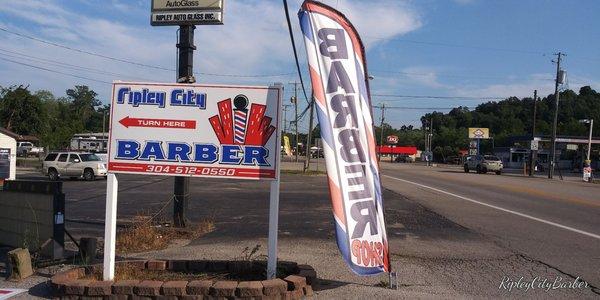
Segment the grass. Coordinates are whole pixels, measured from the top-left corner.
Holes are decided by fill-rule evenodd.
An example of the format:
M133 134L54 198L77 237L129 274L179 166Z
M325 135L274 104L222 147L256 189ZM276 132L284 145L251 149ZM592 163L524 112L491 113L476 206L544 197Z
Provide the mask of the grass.
M324 171L320 171L310 170L305 172L301 170L281 170L281 173L284 174L304 175L311 176L326 175L326 172Z
M117 234L116 249L117 253L124 254L149 251L165 249L176 239L196 239L215 230L214 220L210 219L206 219L196 224L192 224L189 228L185 228L181 229L168 226L157 225L157 223L153 223L150 217L143 215L139 215L134 218L133 224L129 227L121 231Z
M171 281L176 281L181 280L185 281L194 280L210 280L227 279L227 273L215 273L211 274L207 273L190 273L174 272L166 270L154 270L140 269L126 265L117 265L115 268L115 281L126 280L148 280ZM93 272L82 279L94 280L99 281L103 280L102 269L97 269Z

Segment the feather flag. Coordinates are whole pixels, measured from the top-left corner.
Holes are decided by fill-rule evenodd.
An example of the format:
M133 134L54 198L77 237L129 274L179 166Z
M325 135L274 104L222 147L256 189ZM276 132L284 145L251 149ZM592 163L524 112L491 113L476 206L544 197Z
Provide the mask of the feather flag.
M306 0L303 4L299 14L300 23L306 47L313 91L320 125L336 229L337 244L344 259L350 268L358 275L373 275L390 271L389 255L378 164L373 129L373 123L364 47L355 29L346 17L335 9L319 2Z

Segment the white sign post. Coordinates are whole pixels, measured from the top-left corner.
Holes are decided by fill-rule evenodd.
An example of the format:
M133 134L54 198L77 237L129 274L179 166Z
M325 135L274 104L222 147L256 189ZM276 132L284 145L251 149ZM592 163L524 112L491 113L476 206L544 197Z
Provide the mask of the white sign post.
M107 191L106 202L105 225L104 251L103 276L103 281L109 281L114 279L115 263L116 235L117 205L118 182L115 174L109 173L107 177Z
M104 280L112 280L114 276L118 182L115 173L122 173L170 176L208 177L272 181L270 192L268 278L275 275L277 252L277 233L280 177L281 109L283 86L278 84L269 87L142 83L128 82L115 82L113 87L109 141L104 263Z

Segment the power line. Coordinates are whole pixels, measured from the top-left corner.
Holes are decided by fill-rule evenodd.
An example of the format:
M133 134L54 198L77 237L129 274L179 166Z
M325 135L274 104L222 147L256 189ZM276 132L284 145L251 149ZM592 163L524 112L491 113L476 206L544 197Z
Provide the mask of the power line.
M143 67L156 69L168 71L176 71L173 69L151 65L141 63L113 57L92 52L52 42L40 39L35 37L20 33L12 31L2 27L0 27L0 31L3 31L10 34L35 41L41 43L61 48L80 53L98 57L114 61Z
M105 59L118 62L142 67L174 72L177 70L169 68L159 66L146 64L121 58L114 57L93 52L57 43L45 40L32 36L12 31L2 27L0 27L0 31L1 31L23 38L29 39L37 42L72 51ZM274 77L288 76L294 73L270 74L256 74L252 75L238 74L221 74L213 73L197 72L197 74L208 76L228 77L247 78Z
M60 67L69 69L89 72L104 75L116 76L134 78L150 81L156 81L154 80L140 77L136 77L131 75L106 71L98 69L71 64L60 61L53 60L24 54L17 52L4 49L0 48L0 52L12 53L13 55L2 53L0 55L19 59L23 59L25 58L39 62L48 64Z
M401 106L403 107L395 106L387 106L386 104L385 109L391 109L412 110L419 110L423 111L438 110L450 110L461 107L463 108L474 109L477 107L458 106L460 107L415 107ZM371 106L374 108L382 108L382 106Z
M402 98L425 99L456 99L483 100L503 100L510 97L489 97L467 96L441 96L419 95L406 95L384 94L373 94L374 97L379 97L398 98Z
M87 77L81 76L63 72L50 69L29 64L12 60L0 57L0 60L2 60L10 62L15 64L27 66L33 68L42 70L63 75L77 78L96 82L108 84L113 84L110 82L94 79Z
M370 72L374 74L381 73L397 74L401 75L410 76L430 76L434 75L437 77L458 78L475 79L496 79L505 80L510 78L499 76L488 76L460 75L448 74L426 73L412 72L396 71L382 70L374 69L376 70L371 69ZM543 78L540 80L555 80L552 78Z
M289 33L292 45L297 69L304 96L305 96L305 100L308 102L309 101L307 95L303 80L302 74L300 66L294 37L291 23L289 13L288 7L287 0L283 0L284 9L286 17L288 28Z
M481 46L468 45L438 42L423 41L413 40L401 38L386 38L371 36L364 36L369 39L382 40L396 41L408 43L426 45L448 47L473 49L490 51L509 52L526 54L535 55L543 55L547 54L546 52L517 49L504 48L500 48Z

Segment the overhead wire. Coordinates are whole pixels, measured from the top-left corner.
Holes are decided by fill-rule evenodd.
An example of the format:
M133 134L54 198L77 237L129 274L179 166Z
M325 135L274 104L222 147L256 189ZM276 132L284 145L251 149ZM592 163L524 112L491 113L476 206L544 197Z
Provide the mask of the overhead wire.
M154 65L147 64L126 59L101 54L77 48L45 40L39 38L0 27L0 31L20 37L56 47L80 53L122 63L148 68L156 69L166 71L175 72L175 68L170 68ZM294 73L266 74L223 74L203 72L195 72L198 74L208 76L225 77L248 78L275 77L287 76Z
M289 33L292 45L294 55L298 74L300 81L300 82L305 99L306 102L310 104L309 99L306 92L303 79L299 61L293 31L290 19L288 6L287 1L288 0L283 0L283 4Z
M121 73L117 73L89 67L75 65L60 61L42 58L21 53L0 48L0 55L19 59L23 59L25 58L42 63L48 64L64 68L81 71L93 73L101 75L106 75L123 77L140 79L148 81L155 81L154 79L150 79ZM15 55L5 54L10 53Z
M462 99L475 100L503 100L510 97L493 96L495 97L489 96L481 96L483 97L475 96L447 96L425 95L410 95L388 94L373 94L374 97L400 98L424 99L451 99L458 100Z
M72 77L91 81L95 82L108 84L112 84L111 82L105 81L77 75L63 72L46 68L44 67L37 66L22 62L15 61L10 59L0 57L0 60L2 60L16 64L26 66L37 69L43 70L49 72L60 74Z

